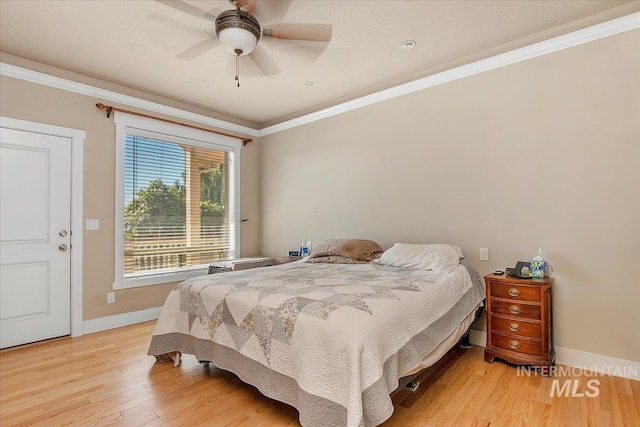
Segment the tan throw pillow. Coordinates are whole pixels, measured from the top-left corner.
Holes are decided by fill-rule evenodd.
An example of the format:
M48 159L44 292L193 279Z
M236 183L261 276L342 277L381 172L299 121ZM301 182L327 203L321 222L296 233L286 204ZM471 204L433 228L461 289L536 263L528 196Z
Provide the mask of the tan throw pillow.
M314 248L310 256L309 263L313 259L322 257L333 256L338 256L368 262L375 258L384 251L379 244L372 240L356 239L349 239L343 238L341 239L331 239L324 241Z
M334 255L330 256L322 256L308 259L306 263L325 263L346 264L362 264L370 262L368 261L362 260L345 257L341 256Z

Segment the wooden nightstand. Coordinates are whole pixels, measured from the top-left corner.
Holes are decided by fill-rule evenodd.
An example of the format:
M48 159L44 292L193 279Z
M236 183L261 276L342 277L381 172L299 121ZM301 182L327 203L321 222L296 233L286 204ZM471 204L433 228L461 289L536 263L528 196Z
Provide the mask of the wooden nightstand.
M555 364L555 354L552 342L552 329L551 279L521 279L508 276L485 275L487 302L487 342L485 350L485 361L491 363L497 357L515 364L546 367L540 371L549 375L549 367Z

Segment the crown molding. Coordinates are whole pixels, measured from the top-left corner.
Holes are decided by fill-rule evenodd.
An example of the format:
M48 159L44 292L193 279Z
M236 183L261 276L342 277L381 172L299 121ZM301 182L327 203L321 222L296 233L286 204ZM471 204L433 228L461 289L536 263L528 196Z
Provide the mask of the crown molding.
M267 127L259 130L259 136L264 136L293 128L319 120L336 115L435 86L537 57L576 46L610 36L635 29L640 28L640 11L632 14L563 35L468 64L387 89L290 120Z
M114 102L132 107L170 116L218 128L251 136L258 137L260 133L256 129L221 120L154 102L85 84L39 72L5 63L0 62L0 75L11 77L71 92L97 98L104 101Z
M255 129L130 96L38 72L31 70L0 62L0 75L16 78L56 88L179 118L255 137L261 137L293 128L336 115L435 86L530 59L569 48L634 29L640 28L640 12L628 15L544 41L468 64L387 89L261 129Z

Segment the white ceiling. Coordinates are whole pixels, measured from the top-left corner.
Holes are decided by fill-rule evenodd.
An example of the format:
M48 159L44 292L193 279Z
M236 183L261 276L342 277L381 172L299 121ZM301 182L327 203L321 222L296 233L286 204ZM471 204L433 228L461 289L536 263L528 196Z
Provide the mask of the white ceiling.
M155 1L14 1L0 0L0 51L30 60L157 94L251 122L258 126L273 123L365 93L390 86L404 77L620 6L628 1L394 1L300 0L286 1L260 0L254 14L263 26L279 22L306 23L329 23L333 25L333 36L329 44L280 40L264 37L259 42L282 71L268 78L246 56L240 59L240 89L235 84L235 58L219 46L191 60L180 59L177 55L215 35L212 21L190 15ZM227 0L187 1L205 11L231 9ZM415 40L418 46L408 51L400 50L400 44L407 39ZM305 81L314 81L316 86L310 89L303 86Z

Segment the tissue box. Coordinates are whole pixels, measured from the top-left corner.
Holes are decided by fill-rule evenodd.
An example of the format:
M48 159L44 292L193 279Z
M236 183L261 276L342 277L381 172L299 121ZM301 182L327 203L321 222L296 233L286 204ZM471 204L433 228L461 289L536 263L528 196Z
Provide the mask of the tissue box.
M546 265L546 261L532 261L534 260L530 261L529 272L529 276L533 277L534 278L544 278L545 276Z

